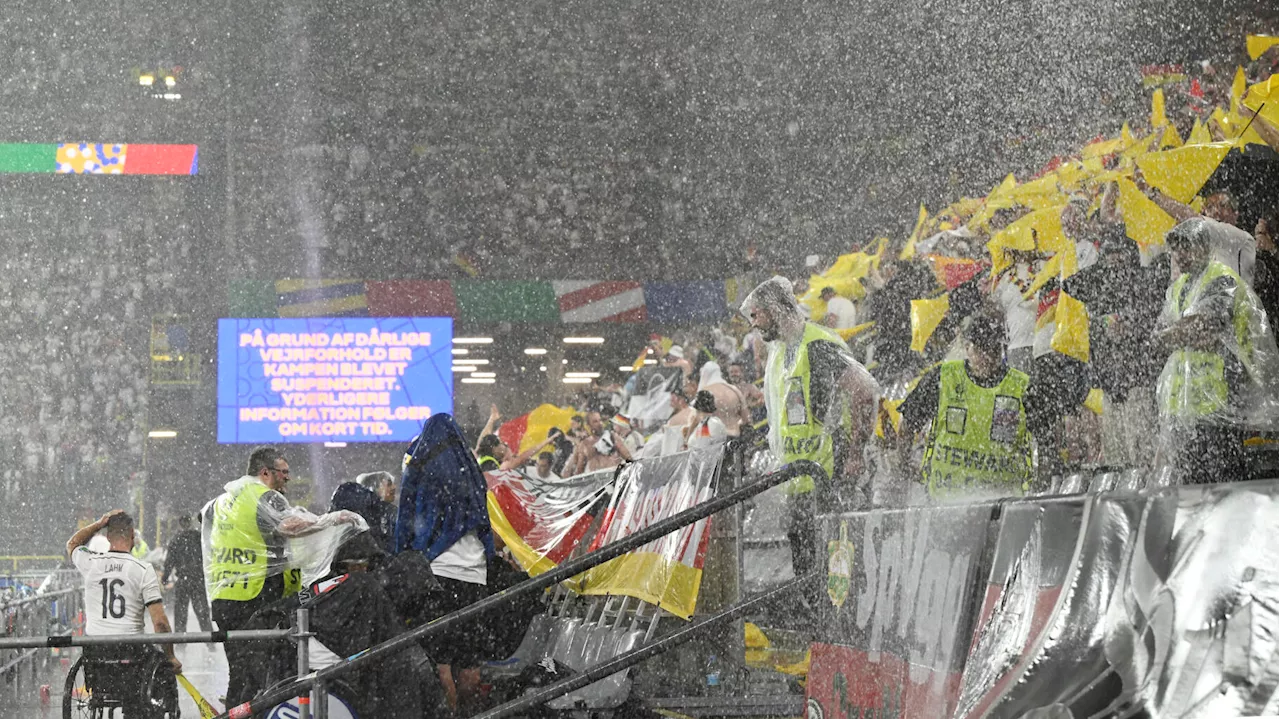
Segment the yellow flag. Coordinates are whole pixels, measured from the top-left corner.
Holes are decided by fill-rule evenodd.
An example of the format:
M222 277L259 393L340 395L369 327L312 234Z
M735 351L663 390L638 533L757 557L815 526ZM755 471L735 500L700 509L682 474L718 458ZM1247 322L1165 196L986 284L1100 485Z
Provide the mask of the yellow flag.
M1082 148L1081 157L1087 159L1100 157L1118 152L1126 146L1127 142L1122 138L1117 139L1103 140L1091 143Z
M177 677L178 682L188 694L196 705L202 719L214 719L219 713L196 689L188 679L180 673Z
M1137 159L1137 165L1150 185L1160 190L1166 195L1184 204L1189 203L1200 190L1232 148L1232 143L1224 142L1190 146L1150 153Z
M1122 124L1121 133L1121 138L1125 145L1130 145L1137 141L1137 138L1133 134L1127 122Z
M911 318L912 340L911 349L919 353L923 353L927 342L949 310L949 296L943 295L935 299L919 299L911 301Z
M550 404L543 404L531 411L526 417L526 427L520 442L519 451L524 451L534 446L546 438L550 429L555 426L565 432L569 430L571 417L577 412L571 407L560 407Z
M1083 403L1084 406L1095 414L1101 416L1104 411L1104 407L1103 400L1104 394L1102 390L1098 388L1092 388Z
M1186 140L1186 145L1192 145L1207 144L1214 141L1208 127L1196 119L1195 123Z
M1231 86L1231 112L1238 114L1241 100L1247 88L1247 81L1245 73L1242 67L1238 66Z
M1256 60L1262 54L1271 47L1276 45L1278 41L1277 36L1253 35L1248 35L1246 39L1247 52L1252 60Z
M1152 98L1150 123L1153 128L1167 127L1170 123L1165 113L1165 100L1163 90L1158 88L1154 92Z
M1160 149L1176 148L1182 146L1182 141L1175 128L1171 125L1166 125L1159 145Z
M924 231L928 217L927 210L922 203L919 210L917 222L906 244L900 254L898 259L910 259L916 255L915 246Z
M1243 102L1248 109L1256 112L1261 108L1258 117L1267 121L1274 127L1280 127L1280 117L1277 112L1280 108L1280 87L1278 83L1279 77L1273 74L1265 81L1251 86L1246 93Z
M1153 245L1158 245L1164 243L1164 235L1177 224L1175 220L1141 192L1132 181L1121 177L1118 181L1119 195L1119 204L1126 228L1126 234L1144 249Z
M1085 363L1089 362L1089 320L1088 313L1083 303L1061 291L1057 298L1056 317L1056 326L1050 342L1051 349Z
M1058 205L1029 213L994 235L988 242L987 246L992 258L992 273L997 274L1010 265L1008 254L1008 250L1031 251L1037 250L1047 254L1056 253L1071 245L1063 233L1061 226L1061 213L1063 206Z
M1010 194L1017 186L1017 182L1011 172L1005 179L988 194L982 205L970 219L968 223L969 227L975 229L984 228L998 210L1012 208L1015 203Z

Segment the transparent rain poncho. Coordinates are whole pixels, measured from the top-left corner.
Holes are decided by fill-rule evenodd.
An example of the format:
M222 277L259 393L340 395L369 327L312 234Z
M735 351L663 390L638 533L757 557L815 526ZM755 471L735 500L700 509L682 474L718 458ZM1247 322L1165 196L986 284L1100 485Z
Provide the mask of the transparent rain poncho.
M767 354L763 387L768 420L767 438L772 467L776 467L784 455L781 428L785 420L783 414L787 396L787 383L784 378L788 372L788 360L794 361L794 357L787 357L787 344L779 338L767 342ZM739 311L750 320L754 310L762 310L770 314L775 321L786 322L793 319L804 322L805 315L796 300L791 282L784 277L775 276L757 286L743 301ZM854 373L855 383L870 401L862 421L871 422L875 399L879 393L879 385L866 369L849 353L843 340L836 340L845 350L838 355ZM830 434L840 431L848 404L849 393L840 388L834 391L843 401L829 402L821 423ZM862 448L851 448L851 451L862 451Z
M1156 394L1161 426L1156 466L1166 466L1196 426L1207 425L1250 431L1276 431L1279 406L1277 399L1277 349L1265 313L1255 293L1230 268L1211 260L1202 271L1175 279L1168 292L1157 332L1164 332L1179 324L1196 323L1195 339L1180 343L1169 355L1157 381Z
M255 509L246 511L235 502L246 492L256 492L261 480L253 476L243 476L224 485L224 492L205 506L201 513L202 554L207 592L210 600L231 591L227 598L252 598L260 590L261 582L269 577L287 574L286 587L306 586L329 573L332 560L343 543L360 532L367 531L369 525L357 514L344 510L318 516L303 508L290 506L282 497L265 494L254 501ZM218 547L214 546L214 532L218 533Z

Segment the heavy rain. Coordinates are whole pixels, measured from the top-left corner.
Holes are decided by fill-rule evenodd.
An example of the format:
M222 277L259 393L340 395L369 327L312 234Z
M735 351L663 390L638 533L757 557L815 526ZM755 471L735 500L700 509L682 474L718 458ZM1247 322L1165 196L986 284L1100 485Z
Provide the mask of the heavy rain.
M1280 510L1277 377L1278 9L1274 2L670 2L176 2L27 0L0 8L0 709L0 717L713 719L1215 717L1280 715Z

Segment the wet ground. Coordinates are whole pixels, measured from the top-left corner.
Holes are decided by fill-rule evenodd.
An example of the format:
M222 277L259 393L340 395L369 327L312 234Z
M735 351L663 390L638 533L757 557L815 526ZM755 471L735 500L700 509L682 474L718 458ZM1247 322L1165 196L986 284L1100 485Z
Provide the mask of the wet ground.
M47 671L33 682L25 680L16 693L16 701L0 701L0 719L30 719L37 717L55 719L61 716L62 696L67 672L78 655L78 650L61 650L61 655L49 663ZM218 709L222 708L222 697L226 691L228 673L225 655L220 646L204 645L181 645L175 650L184 667L184 675L202 696ZM179 689L181 716L187 719L199 719L200 715L195 703L187 693ZM189 617L187 631L201 631L194 617ZM47 700L42 699L41 685L48 687Z

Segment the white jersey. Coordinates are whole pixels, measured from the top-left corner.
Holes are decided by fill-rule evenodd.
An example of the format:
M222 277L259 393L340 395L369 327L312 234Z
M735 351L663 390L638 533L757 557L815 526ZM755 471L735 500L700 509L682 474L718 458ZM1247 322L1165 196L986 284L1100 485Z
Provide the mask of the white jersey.
M140 634L144 632L144 616L149 605L163 601L154 567L124 552L112 551L99 554L81 545L72 552L72 561L85 580L85 635Z

